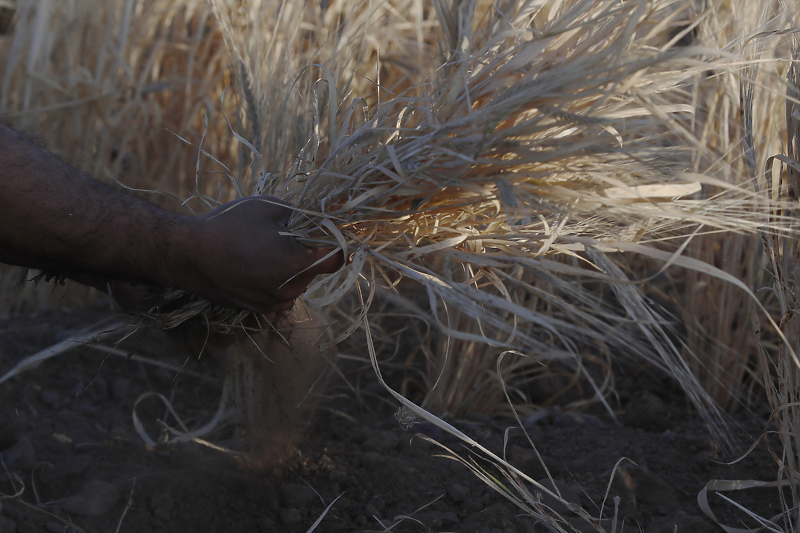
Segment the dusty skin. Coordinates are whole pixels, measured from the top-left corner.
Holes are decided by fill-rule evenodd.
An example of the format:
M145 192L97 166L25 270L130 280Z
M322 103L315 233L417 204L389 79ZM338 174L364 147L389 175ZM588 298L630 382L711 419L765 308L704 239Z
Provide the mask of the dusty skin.
M120 532L306 532L336 499L316 530L324 532L382 531L395 522L394 532L525 532L546 530L455 461L440 456L447 453L418 436L421 431L466 457L469 452L455 440L424 423L404 432L393 415L395 407L367 372L351 391L331 374L328 388L312 419L292 408L302 401L311 408L315 397L299 393L324 373L324 359L304 359L286 348L270 350L274 365L254 350L249 360L262 380L241 379L237 391L270 390L254 402L238 398L252 408L249 434L256 433L255 457L238 458L196 443L148 446L135 430L131 415L137 398L150 390L164 395L190 429L210 421L221 397L224 361L220 356L187 357L186 342L156 331L146 331L132 336L119 346L137 357L110 356L97 349L81 348L51 360L0 387L0 444L7 473L0 475L0 492L8 496L25 488L19 497L1 499L0 532L70 531ZM615 496L620 496L617 531L678 532L719 532L698 508L696 495L712 479L773 479L775 468L762 442L748 459L731 467L717 462L730 457L711 441L702 424L670 384L654 376L639 376L637 383L619 383L622 399L621 426L598 411L597 417L549 411L530 421L528 431L564 496L597 517L614 467L624 456L637 464L623 460L602 512L612 518ZM69 313L49 311L30 317L16 316L0 321L0 372L4 373L20 359L80 331L107 313L102 310ZM503 435L510 422L474 413L452 423L490 449L502 453ZM512 429L506 449L510 461L536 480L548 477L519 430ZM757 489L728 495L767 519L779 513L776 489ZM148 436L159 441L159 419L178 427L162 403L152 397L141 402L136 411ZM227 429L206 437L217 446L243 449L242 430ZM742 513L736 514L716 495L708 499L723 524L741 527ZM739 416L743 431L756 438L767 425L765 418L751 414ZM183 367L181 374L139 362L138 357L153 357ZM562 508L558 510L580 531L592 531L579 517ZM387 372L389 382L399 377Z

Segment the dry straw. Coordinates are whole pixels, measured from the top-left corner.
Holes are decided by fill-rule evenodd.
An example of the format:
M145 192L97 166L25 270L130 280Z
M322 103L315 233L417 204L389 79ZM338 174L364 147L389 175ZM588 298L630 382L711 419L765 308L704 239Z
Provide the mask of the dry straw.
M280 31L257 33L277 20L295 22L278 28L302 28L308 12L291 3L258 2L246 13L234 13L214 4L227 41L245 72L243 94L251 131L232 133L254 157L242 176L226 170L241 191L280 196L296 204L289 233L309 245L344 250L351 262L340 271L315 282L304 297L311 307L331 306L356 289L357 307L337 310L343 319L338 341L362 326L378 287L391 288L405 277L427 294L427 317L449 340L518 350L536 361L558 361L580 370L582 351L599 349L610 357L641 356L679 380L696 406L714 418L718 408L694 376L703 362L681 344L665 317L640 291L642 276L629 269L633 257L645 258L658 274L672 265L726 282L752 299L751 287L711 264L685 256L696 239L757 230L786 231L786 219L768 217L749 184L727 179L736 168L717 155L718 139L697 113L696 81L711 72L729 73L737 64L732 52L709 46L678 46L714 11L694 9L694 3L668 0L626 2L578 0L570 2L433 2L441 33L438 51L426 40L429 74L411 83L407 78L358 95L359 81L346 68L364 55L370 38L347 23L334 32L324 24L304 37L319 47L302 58L322 58L325 49L329 61L300 67L279 38ZM199 315L219 330L264 326L242 314L196 300L176 312L152 317L165 327ZM294 126L282 130L307 134L281 146L272 139L276 126ZM606 394L608 382L586 373L599 399ZM264 47L281 60L261 68ZM368 24L370 14L354 10L350 19ZM299 147L290 160L281 147Z
M741 124L745 157L750 174L755 177L764 202L772 205L771 218L797 217L797 202L800 183L800 75L797 68L800 57L800 40L797 36L795 6L777 3L763 6L752 19L756 24L754 36L742 43L744 52L754 63L740 75ZM758 485L788 487L788 491L779 490L781 513L774 517L755 516L758 521L773 530L793 531L797 529L800 498L800 457L797 452L798 440L798 381L800 366L796 351L800 329L797 314L797 274L800 269L800 252L796 240L764 231L761 237L771 284L771 297L781 329L765 326L754 316L755 335L760 339L758 365L783 449L772 451L778 465L776 481L771 482L751 482L746 488ZM777 122L786 138L776 140L774 135L760 127L761 120ZM713 481L721 486L715 490L732 490L722 482ZM769 346L776 336L778 347Z
M680 309L681 322L686 325L686 348L699 357L692 361L692 370L715 401L728 410L758 406L763 400L762 377L753 371L761 343L771 343L771 339L757 339L749 325L752 313L756 308L750 295L719 278L692 271L671 272L672 303ZM693 33L697 42L735 54L741 54L742 50L760 48L763 54L758 58L762 72L771 72L760 80L760 97L755 101L753 126L759 160L755 164L762 169L767 155L779 150L785 130L784 118L777 111L782 108L785 81L777 71L785 70L789 54L785 38L770 33L790 26L797 9L778 3L726 2L713 4L709 16L700 18ZM706 148L706 163L699 159L696 168L703 166L733 184L752 188L754 175L748 167L742 146L743 130L739 118L744 111L740 106L740 67L756 59L750 50L734 68L697 79L692 88L697 113L691 129ZM739 232L709 235L695 239L687 249L687 254L724 270L754 289L769 286L772 281L765 264L761 238L755 233ZM762 290L759 296L774 317L779 315L775 300Z

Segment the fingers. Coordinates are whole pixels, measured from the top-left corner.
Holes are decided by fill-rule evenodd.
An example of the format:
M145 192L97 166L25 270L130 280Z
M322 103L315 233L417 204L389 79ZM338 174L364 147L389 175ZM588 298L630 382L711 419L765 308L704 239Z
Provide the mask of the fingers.
M229 302L221 301L217 301L218 304L228 307L233 307L269 317L271 316L274 318L276 314L291 311L295 303L295 299L278 302L272 301L268 303L261 301L255 301L249 302L242 300L233 300Z
M312 266L305 272L311 277L315 276L319 274L332 273L340 269L344 263L344 255L341 250L321 249L313 249L308 252L308 259Z
M288 202L273 196L260 196L251 198L263 202L269 206L269 218L273 221L281 225L286 226L288 225L293 211L291 204Z
M272 196L257 196L253 197L246 197L234 200L218 207L204 216L206 218L214 218L219 215L229 213L235 215L240 222L246 222L255 224L264 220L285 226L289 223L293 211L292 206L289 202Z
M258 313L280 313L292 309L295 299L300 296L316 275L337 272L347 260L341 250L308 248L285 231L294 211L290 204L278 198L267 196L240 198L217 209L208 217L206 233L210 241L206 248L213 251L203 256L213 263L209 269L213 285L203 292L209 301Z
M282 312L291 311L295 305L295 301L291 299L291 301L284 302L275 306L274 309L277 312Z

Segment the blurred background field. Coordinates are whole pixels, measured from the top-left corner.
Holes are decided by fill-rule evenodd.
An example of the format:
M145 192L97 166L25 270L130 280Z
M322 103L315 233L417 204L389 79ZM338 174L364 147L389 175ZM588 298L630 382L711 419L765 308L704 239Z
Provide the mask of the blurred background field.
M577 321L596 312L620 327L577 346L580 364L548 354L508 358L498 367L501 349L478 337L485 334L464 309L447 310L452 329L472 333L472 338L454 338L436 327L426 296L407 278L396 285L379 282L367 322L389 386L436 415L459 418L474 412L510 417L512 412L500 383L505 382L513 405L523 418L549 407L623 415L624 391L637 381L672 379L672 388L691 395L686 408L720 410L715 421L723 426L728 414L771 410L783 439L785 475L795 477L793 397L797 370L791 349L797 350L793 286L800 272L794 247L797 193L790 166L772 176L762 172L771 156L782 153L796 162L786 124L797 88L784 83L798 45L793 29L799 12L792 2L689 2L637 2L655 18L641 28L657 28L663 46L702 48L713 68L700 68L692 79L682 80L675 93L694 107L689 117L675 121L692 153L688 170L719 180L719 187L706 183L695 199L724 202L732 187L751 195L753 217L766 216L772 227L710 228L676 244L656 243L673 252L684 241L681 256L699 260L740 280L750 293L715 274L674 266L663 271L664 262L632 253L608 253L608 259L652 310L660 332L655 340L642 334L611 284L580 274L555 279L523 273L530 309L576 328L590 328ZM532 20L551 21L575 6L598 7L604 2L571 1L490 3L407 0L372 2L349 0L311 2L152 0L83 1L0 0L0 114L81 170L167 208L187 214L205 211L197 194L222 202L236 198L237 188L250 195L258 182L249 170L253 154L234 137L223 115L260 150L266 168L277 175L290 171L315 135L332 142L313 115L330 102L315 96L323 85L334 85L341 96L360 97L369 110L425 80L446 79L444 66L467 24L479 29L498 12L528 9ZM69 282L64 287L26 282L21 270L0 266L0 314L32 314L47 308L76 308L104 303L105 296ZM363 331L338 346L340 374L347 379L335 385L337 392L392 402L375 383ZM327 320L346 330L360 305L354 292L325 311ZM552 259L574 269L584 268L585 253ZM564 301L575 302L587 315L565 315ZM232 171L228 177L217 162L197 155L202 138L202 148ZM469 3L475 17L461 17ZM659 356L668 344L675 355Z

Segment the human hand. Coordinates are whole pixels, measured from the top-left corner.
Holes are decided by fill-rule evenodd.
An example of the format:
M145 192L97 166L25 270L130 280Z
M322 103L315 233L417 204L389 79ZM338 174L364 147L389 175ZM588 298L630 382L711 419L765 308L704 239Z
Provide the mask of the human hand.
M192 231L184 252L190 259L186 264L193 265L185 278L178 277L172 286L195 292L215 304L243 309L259 313L271 313L289 310L315 276L336 271L344 264L343 254L329 249L313 249L300 244L295 238L279 234L286 231L292 211L288 203L274 197L259 196L244 198L225 204L205 215L192 219Z

